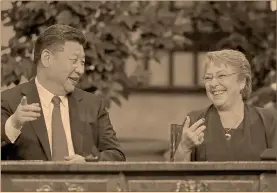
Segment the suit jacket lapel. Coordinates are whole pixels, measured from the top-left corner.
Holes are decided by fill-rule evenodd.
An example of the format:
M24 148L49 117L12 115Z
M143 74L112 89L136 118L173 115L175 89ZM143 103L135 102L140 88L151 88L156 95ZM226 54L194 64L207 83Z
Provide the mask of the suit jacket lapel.
M41 109L41 116L36 120L28 123L30 123L30 124L33 128L41 144L46 156L48 160L51 160L51 154L49 142L48 135L44 118L43 112ZM35 103L39 103L41 108L41 105L37 89L36 85L34 80L33 80L29 82L30 86L25 88L23 91L23 94L26 95L28 103L29 104Z
M83 109L79 104L83 97L82 92L81 92L76 89L75 90L71 95L70 93L68 97L69 109L70 123L72 140L74 148L75 154L83 155L83 131L85 128L85 126L81 120L80 115L82 114L81 112Z

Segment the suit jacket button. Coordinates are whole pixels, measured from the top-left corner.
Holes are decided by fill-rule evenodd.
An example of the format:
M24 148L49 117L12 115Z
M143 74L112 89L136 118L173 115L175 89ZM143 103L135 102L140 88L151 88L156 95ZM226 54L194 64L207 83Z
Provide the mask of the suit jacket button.
M7 144L5 143L7 142L3 141L1 142L1 146L3 146Z

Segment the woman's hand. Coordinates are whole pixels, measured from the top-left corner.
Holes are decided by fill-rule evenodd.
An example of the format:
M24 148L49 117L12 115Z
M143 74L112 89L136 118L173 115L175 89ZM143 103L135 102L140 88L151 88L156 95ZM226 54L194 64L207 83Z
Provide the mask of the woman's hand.
M199 120L189 127L190 123L190 119L188 115L187 117L184 125L182 137L180 144L184 150L192 150L190 149L201 144L204 140L204 134L203 132L206 128L205 124L201 126L201 124L203 124L205 120L203 118Z

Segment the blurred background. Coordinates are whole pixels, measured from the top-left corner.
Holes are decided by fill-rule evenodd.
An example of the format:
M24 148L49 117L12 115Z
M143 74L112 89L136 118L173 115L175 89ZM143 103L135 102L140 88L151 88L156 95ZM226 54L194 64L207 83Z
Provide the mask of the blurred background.
M82 30L88 40L86 47L86 71L78 87L90 92L104 96L107 102L112 122L125 152L128 160L165 160L164 156L169 149L170 129L170 123L180 123L189 111L205 107L210 104L206 96L202 81L203 73L202 59L205 52L225 48L237 49L245 53L252 66L253 90L252 96L248 102L255 105L270 108L276 108L276 1L241 1L237 2L225 1L110 1L1 1L1 91L30 80L36 74L36 69L32 62L32 55L34 43L40 33L53 24L67 24Z

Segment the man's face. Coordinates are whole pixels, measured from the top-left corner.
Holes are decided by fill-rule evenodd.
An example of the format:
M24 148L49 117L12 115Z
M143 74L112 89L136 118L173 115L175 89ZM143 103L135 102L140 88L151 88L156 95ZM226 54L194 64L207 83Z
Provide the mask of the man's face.
M49 66L49 76L51 79L51 81L55 83L57 88L58 92L65 95L74 91L75 87L79 80L82 75L83 75L84 71L85 55L84 50L82 45L77 42L71 41L66 41L63 47L63 51L58 51L54 53L53 52L51 63Z

